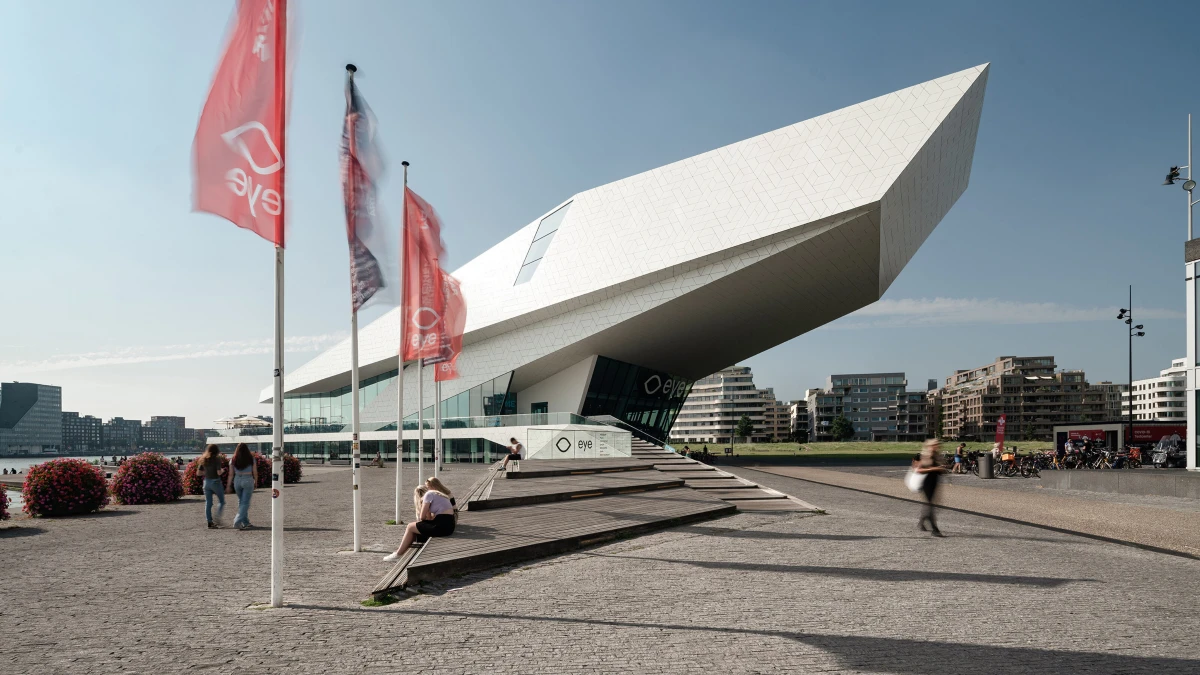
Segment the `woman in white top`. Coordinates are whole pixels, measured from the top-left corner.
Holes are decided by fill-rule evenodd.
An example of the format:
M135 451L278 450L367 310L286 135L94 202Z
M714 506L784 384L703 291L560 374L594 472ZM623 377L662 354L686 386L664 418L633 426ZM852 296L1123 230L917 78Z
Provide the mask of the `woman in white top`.
M420 508L418 520L407 525L402 543L396 551L383 559L390 562L397 560L410 548L418 535L428 538L450 536L454 532L456 521L454 498L448 489L437 478L431 477L417 490L426 489L419 499Z

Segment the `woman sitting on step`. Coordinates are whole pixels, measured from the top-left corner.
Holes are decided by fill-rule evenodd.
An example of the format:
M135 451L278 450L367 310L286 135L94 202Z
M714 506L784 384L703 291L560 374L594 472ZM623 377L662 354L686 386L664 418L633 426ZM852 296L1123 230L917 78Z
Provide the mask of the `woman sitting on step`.
M385 557L384 561L392 562L399 559L412 545L417 536L424 538L450 536L454 531L457 517L452 493L437 478L431 477L426 480L425 485L419 486L414 493L414 499L418 504L417 520L407 525L402 543L396 551Z

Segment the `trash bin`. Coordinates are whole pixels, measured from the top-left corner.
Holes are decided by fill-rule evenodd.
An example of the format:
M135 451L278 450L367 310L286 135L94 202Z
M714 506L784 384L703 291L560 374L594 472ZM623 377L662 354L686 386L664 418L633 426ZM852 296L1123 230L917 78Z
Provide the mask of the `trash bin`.
M984 453L977 458L978 470L978 476L982 479L994 479L994 459L991 453Z

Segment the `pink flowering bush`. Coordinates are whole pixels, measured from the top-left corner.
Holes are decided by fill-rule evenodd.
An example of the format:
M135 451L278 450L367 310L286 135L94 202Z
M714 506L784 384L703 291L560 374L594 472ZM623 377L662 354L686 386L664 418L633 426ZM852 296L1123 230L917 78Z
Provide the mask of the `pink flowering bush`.
M145 452L131 458L121 466L112 482L111 493L119 504L144 504L174 501L180 498L184 493L183 482L175 464L159 453Z
M267 488L271 487L272 468L272 463L269 456L258 453L253 453L257 468L258 477L255 488Z
M302 475L302 466L300 460L293 455L285 453L283 457L284 461L284 484L298 483Z
M9 500L7 496L7 490L1 487L0 488L0 520L6 520L10 518L10 515L8 510Z
M31 516L58 516L90 513L103 508L109 501L108 485L102 470L82 459L61 458L37 465L29 469L23 484L22 492L24 503L23 510Z
M182 479L185 493L189 495L202 495L205 472L203 467L198 464L199 458L193 460L186 466ZM227 484L229 469L229 459L224 455L217 455L221 465L219 476L223 486Z

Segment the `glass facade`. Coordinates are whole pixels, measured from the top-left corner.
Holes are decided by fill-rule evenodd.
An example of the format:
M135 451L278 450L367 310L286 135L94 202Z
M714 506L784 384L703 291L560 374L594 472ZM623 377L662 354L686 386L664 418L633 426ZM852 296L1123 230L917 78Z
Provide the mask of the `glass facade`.
M287 433L342 432L352 421L351 413L352 403L350 386L324 393L287 395L284 401L285 428ZM508 391L511 376L509 372L442 401L442 419L512 414L516 413L516 393ZM360 411L391 384L398 372L393 370L360 382ZM416 429L417 412L405 416L405 429ZM395 430L395 421L384 426L372 425L369 430ZM425 421L432 420L434 408L430 403L423 412ZM415 369L411 369L410 377L415 376ZM428 397L431 391L424 394Z
M514 285L525 283L532 277L569 209L570 201L545 217L541 221L523 263Z
M692 382L672 375L599 356L588 387L582 413L586 417L609 415L626 423L641 437L655 443L666 443L671 428L692 387Z
M343 426L351 423L352 407L351 387L346 386L330 392L307 394L286 395L284 402L284 417L286 425L327 426ZM360 411L364 408L396 378L398 371L392 370L360 382Z

